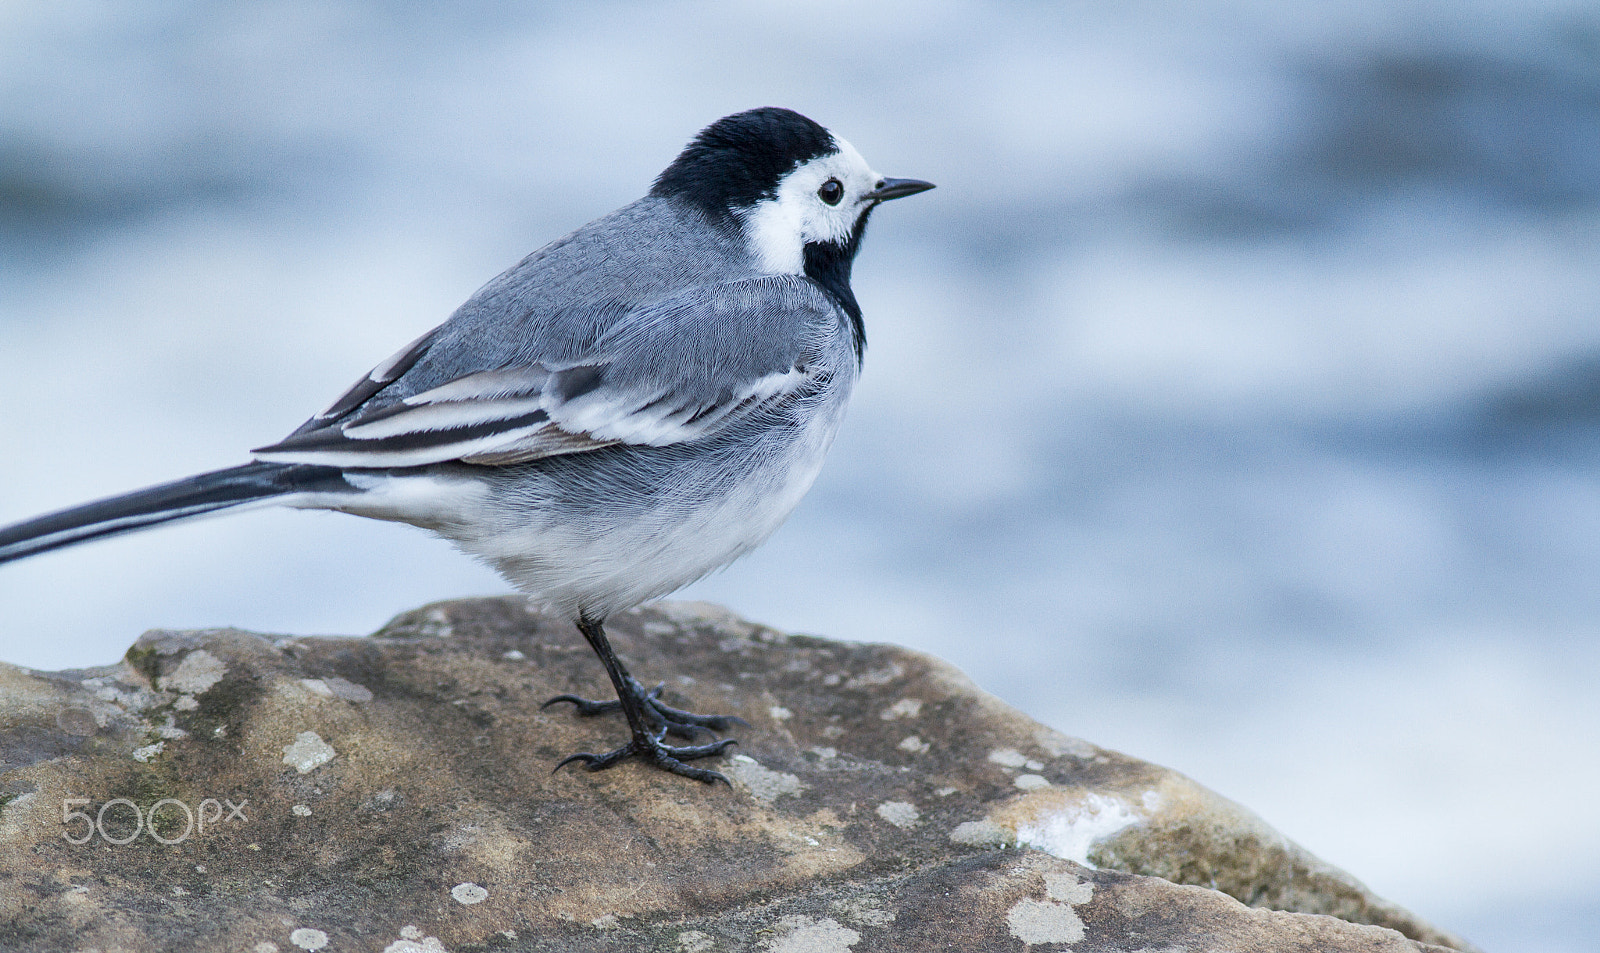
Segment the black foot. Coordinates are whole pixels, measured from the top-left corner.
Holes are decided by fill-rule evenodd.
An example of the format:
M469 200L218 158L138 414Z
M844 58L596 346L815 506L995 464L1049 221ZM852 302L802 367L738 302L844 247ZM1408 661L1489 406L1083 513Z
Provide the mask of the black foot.
M625 683L642 711L656 740L660 740L666 734L685 740L693 740L702 732L709 734L726 730L736 725L748 726L747 722L735 716L700 715L670 707L660 701L659 697L664 689L664 682L648 692L634 679L629 677ZM572 703L580 717L591 717L624 710L619 700L601 701L588 700L574 694L563 694L547 700L540 709L562 702Z
M581 614L575 623L605 667L617 694L617 701L598 702L568 694L557 696L544 703L544 708L559 702L571 702L580 716L593 716L620 710L627 719L631 736L630 743L602 755L580 752L563 759L554 770L574 762L582 762L589 771L605 770L629 758L637 758L662 770L708 783L720 781L728 785L728 779L718 772L689 766L683 762L718 755L737 742L733 739L725 739L698 746L669 746L662 742L667 734L691 741L701 732L714 733L745 722L737 717L698 715L664 705L659 699L664 685L647 692L626 670L611 648L600 621Z
M728 747L736 743L736 739L724 739L707 745L674 747L662 744L658 738L636 736L629 743L602 755L580 752L569 756L557 764L552 773L572 762L583 762L587 771L605 770L631 757L635 757L663 770L707 783L720 782L731 785L726 777L718 772L686 765L684 761L719 755Z

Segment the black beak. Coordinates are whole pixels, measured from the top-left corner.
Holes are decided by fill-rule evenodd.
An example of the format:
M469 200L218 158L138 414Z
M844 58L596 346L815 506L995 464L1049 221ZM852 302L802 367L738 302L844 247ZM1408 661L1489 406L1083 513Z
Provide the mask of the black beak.
M874 189L862 197L867 200L878 202L899 198L923 192L935 188L934 184L926 181L906 178L884 178L879 181Z

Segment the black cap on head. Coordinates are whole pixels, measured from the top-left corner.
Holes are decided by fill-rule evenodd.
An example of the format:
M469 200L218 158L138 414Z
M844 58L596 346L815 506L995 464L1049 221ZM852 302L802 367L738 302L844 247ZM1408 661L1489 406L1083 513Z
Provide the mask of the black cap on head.
M779 180L800 164L836 151L838 146L827 129L790 109L766 106L724 117L702 130L656 180L649 194L681 198L699 207L715 219L727 218L731 209L746 207L773 195Z

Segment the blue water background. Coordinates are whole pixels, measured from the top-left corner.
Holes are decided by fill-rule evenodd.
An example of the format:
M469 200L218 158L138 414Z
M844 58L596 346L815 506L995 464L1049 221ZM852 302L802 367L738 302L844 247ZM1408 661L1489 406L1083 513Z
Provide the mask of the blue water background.
M790 523L762 552L686 592L791 630L907 644L951 659L990 691L1064 731L1178 768L1241 803L1381 893L1495 951L1591 951L1600 932L1600 641L1600 13L1592 3L1207 3L589 4L282 2L235 6L147 1L5 4L0 25L0 522L243 459L243 450L278 437L529 249L637 196L694 130L720 115L759 104L789 104L846 135L883 173L929 178L941 187L876 215L855 279L870 329L865 379L823 478ZM143 629L231 624L270 632L359 633L424 600L506 591L496 577L415 530L322 514L260 512L53 554L0 571L0 659L47 669L110 662Z

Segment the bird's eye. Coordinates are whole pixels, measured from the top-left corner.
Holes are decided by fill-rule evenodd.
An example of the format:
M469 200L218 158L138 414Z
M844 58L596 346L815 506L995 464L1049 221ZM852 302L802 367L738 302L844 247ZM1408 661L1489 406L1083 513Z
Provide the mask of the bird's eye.
M822 201L830 206L837 205L843 197L844 189L839 180L830 178L819 189L817 194Z

